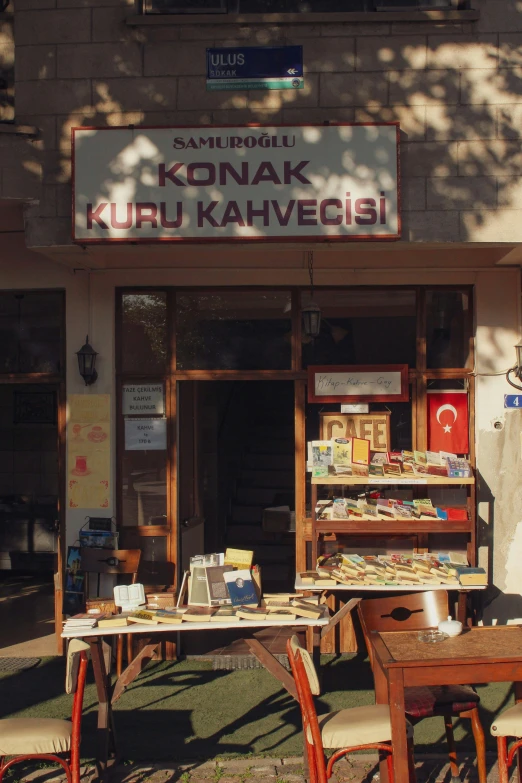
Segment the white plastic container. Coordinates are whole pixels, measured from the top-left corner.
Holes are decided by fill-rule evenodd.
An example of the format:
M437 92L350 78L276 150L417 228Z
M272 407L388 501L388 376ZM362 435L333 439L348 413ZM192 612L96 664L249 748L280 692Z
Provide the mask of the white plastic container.
M455 637L461 634L463 629L463 625L460 621L454 620L449 615L447 620L441 621L438 625L438 630L441 632L446 634L451 637Z

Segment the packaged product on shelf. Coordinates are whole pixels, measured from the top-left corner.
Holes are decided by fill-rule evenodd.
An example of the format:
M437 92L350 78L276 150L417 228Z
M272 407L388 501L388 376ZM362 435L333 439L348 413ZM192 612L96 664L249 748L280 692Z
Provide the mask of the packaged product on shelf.
M447 459L446 462L448 477L455 478L469 478L472 474L470 463L465 459Z
M335 498L333 502L332 513L332 519L348 519L348 510L344 498Z

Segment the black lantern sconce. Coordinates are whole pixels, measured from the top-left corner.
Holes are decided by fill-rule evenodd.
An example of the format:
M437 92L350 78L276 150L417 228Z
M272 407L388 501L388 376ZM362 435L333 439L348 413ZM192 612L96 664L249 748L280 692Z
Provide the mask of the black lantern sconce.
M89 343L87 334L85 343L82 347L76 354L78 359L79 372L85 382L86 386L92 385L97 379L98 375L95 368L97 353Z
M517 384L510 379L510 375L513 374L518 380L522 382L522 340L515 346L516 356L516 363L514 367L509 369L506 374L506 379L511 386L520 391L522 391L522 385Z
M303 329L305 336L314 339L319 336L321 328L321 321L322 315L320 307L313 302L314 285L313 272L313 251L308 251L308 267L310 279L310 303L302 308Z

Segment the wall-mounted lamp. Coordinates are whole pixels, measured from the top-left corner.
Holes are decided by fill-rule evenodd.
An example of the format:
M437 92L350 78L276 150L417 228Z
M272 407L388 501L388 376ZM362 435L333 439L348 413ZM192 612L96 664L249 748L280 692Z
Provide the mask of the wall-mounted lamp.
M308 267L310 279L310 303L302 308L303 327L304 335L310 338L315 338L319 336L321 327L321 310L319 306L313 302L314 285L313 270L313 251L308 251Z
M76 354L78 359L79 372L85 382L86 386L92 385L97 379L98 375L95 368L97 353L89 343L87 334L85 343L82 347Z
M518 390L522 391L522 386L513 382L510 378L510 374L514 374L516 378L520 381L522 381L522 340L515 346L516 356L516 362L515 366L507 371L506 375L506 379L511 386Z

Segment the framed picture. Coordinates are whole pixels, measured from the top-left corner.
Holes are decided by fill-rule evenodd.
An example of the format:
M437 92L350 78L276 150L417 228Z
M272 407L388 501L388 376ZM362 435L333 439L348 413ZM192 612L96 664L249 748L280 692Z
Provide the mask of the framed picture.
M311 366L308 369L308 402L314 403L381 402L403 402L409 400L408 375L408 364L395 365Z
M14 390L14 424L56 424L57 418L56 394L54 391L36 392L30 392Z

